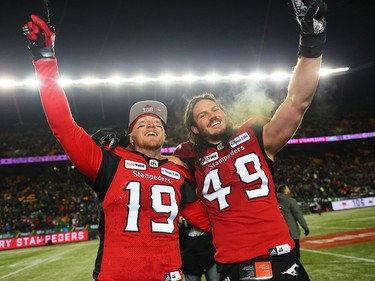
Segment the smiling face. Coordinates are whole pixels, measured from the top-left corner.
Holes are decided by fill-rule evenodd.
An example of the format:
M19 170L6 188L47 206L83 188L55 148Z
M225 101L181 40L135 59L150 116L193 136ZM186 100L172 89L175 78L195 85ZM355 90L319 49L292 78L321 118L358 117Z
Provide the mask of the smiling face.
M162 122L157 116L151 115L143 115L136 119L134 124L132 124L132 130L130 136L130 140L137 151L148 150L161 149L162 146L166 138L164 127Z
M220 106L213 101L208 99L203 99L196 103L193 109L193 118L195 122L195 125L192 125L191 128L192 132L197 135L199 134L208 142L214 144L220 143L223 139L224 134L225 134L227 129L228 123L227 117L225 113L220 107Z

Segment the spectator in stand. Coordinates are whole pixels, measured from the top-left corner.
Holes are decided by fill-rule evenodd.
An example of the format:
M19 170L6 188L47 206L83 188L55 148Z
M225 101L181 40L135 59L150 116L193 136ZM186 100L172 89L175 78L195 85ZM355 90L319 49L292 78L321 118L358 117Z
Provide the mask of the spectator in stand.
M310 233L308 226L304 217L301 209L295 199L291 197L292 193L290 189L287 185L283 184L278 187L277 193L277 197L279 205L282 211L284 217L287 223L292 237L295 242L295 250L299 259L300 259L300 244L299 240L301 233L299 225L304 229L304 233L306 236Z

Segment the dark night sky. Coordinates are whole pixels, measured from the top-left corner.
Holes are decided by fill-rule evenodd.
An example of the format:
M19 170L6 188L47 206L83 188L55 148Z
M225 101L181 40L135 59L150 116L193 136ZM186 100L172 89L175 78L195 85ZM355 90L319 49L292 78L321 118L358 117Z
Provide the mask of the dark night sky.
M61 72L65 76L81 78L89 73L103 78L119 72L123 76L132 76L139 73L155 76L168 70L172 73L181 74L192 71L198 74L205 74L212 71L227 74L233 71L252 72L259 68L269 72L279 69L291 69L295 64L299 31L291 4L287 0L245 1L178 1L135 1L113 0L98 1L92 0L51 0L54 6L57 35L56 50ZM371 1L327 0L329 11L327 18L327 43L324 53L324 65L332 67L350 66L351 71L346 74L344 87L341 93L349 100L362 99L374 103L374 98L372 82L375 72L375 59L374 26L375 2ZM31 13L40 14L40 0L9 0L1 2L0 17L1 24L0 35L1 40L0 55L0 77L6 76L22 80L34 75L30 57L20 27L28 20ZM1 106L10 110L6 103L15 98L5 97L8 93L0 90ZM32 101L29 106L39 103Z

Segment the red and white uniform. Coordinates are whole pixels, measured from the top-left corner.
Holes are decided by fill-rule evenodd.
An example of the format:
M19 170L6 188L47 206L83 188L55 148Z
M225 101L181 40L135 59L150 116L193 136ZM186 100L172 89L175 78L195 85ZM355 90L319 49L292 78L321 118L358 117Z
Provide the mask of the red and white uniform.
M43 105L50 127L76 167L86 176L102 203L100 227L101 235L100 245L93 275L96 280L154 280L162 281L179 271L181 264L181 260L178 241L178 228L177 223L180 209L183 216L196 226L208 231L210 226L204 206L197 200L191 175L188 170L170 161L153 159L141 154L118 147L114 153L99 147L83 129L76 124L72 117L65 94L58 82L59 77L57 64L56 60L34 62L35 67L40 86L40 93Z
M242 262L260 256L266 257L286 253L294 247L294 241L290 236L288 227L279 209L273 177L273 163L264 153L262 139L262 127L249 128L246 123L234 133L230 141L230 145L225 147L221 144L211 146L204 151L204 158L201 165L196 161L197 153L190 143L184 143L178 146L174 154L184 160L194 172L197 185L197 192L202 201L206 206L212 226L213 242L216 249L215 259L222 264Z

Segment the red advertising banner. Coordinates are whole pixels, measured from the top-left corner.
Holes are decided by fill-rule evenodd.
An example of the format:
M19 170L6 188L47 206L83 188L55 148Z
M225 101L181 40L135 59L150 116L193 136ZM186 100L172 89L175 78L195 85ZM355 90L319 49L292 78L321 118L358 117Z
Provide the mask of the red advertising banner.
M0 240L0 250L6 250L20 248L32 247L57 244L86 241L88 240L88 230L81 230L83 231L65 232L63 233L45 234L33 236L29 236L16 238L4 239Z

